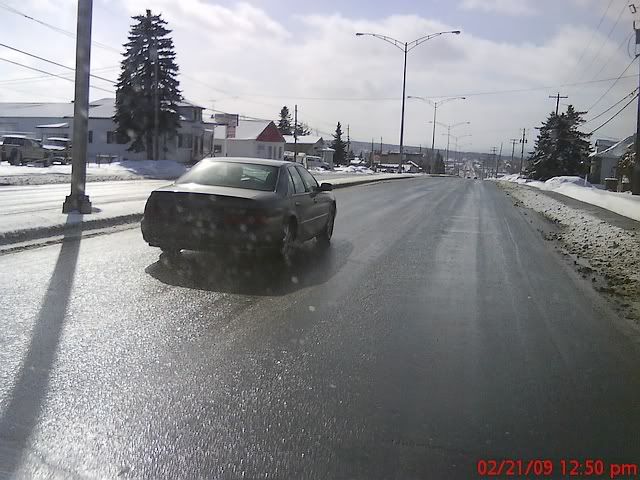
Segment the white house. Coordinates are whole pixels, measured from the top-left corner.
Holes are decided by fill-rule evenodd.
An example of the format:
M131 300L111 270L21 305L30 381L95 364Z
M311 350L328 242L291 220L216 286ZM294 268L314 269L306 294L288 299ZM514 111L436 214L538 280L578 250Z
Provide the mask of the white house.
M233 156L263 158L280 160L284 158L285 140L277 128L273 121L265 120L239 120L236 128L224 127L216 130L216 136L213 141L213 156ZM219 135L217 131L221 131Z
M597 139L595 143L595 151L590 156L591 160L590 171L590 182L594 184L599 184L604 183L604 178L617 177L617 164L626 151L634 142L634 136L632 135L622 140L617 142L609 140Z
M48 137L65 137L72 138L73 126L73 103L56 103L30 102L28 103L0 103L0 135L10 133L22 133L37 139L44 139ZM185 101L178 103L178 112L180 116L180 127L175 138L162 137L160 141L160 159L170 159L188 163L200 160L204 156L203 145L210 145L213 132L202 120L203 107ZM115 98L103 98L90 103L88 125L88 161L94 161L99 156L110 156L128 160L146 159L146 152L135 153L127 151L128 144L117 137L115 132L116 126L112 119L115 112Z

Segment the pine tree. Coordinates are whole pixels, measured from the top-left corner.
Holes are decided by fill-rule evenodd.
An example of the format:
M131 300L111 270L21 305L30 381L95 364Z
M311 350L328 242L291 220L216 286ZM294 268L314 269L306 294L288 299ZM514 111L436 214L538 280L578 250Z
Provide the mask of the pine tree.
M282 135L292 135L293 133L292 120L290 112L287 106L283 106L280 112L280 117L277 124L278 129Z
M432 169L432 173L437 174L444 174L446 169L442 154L438 151L436 154L436 158L435 161L434 166Z
M300 122L297 123L295 130L296 134L298 137L302 136L306 136L311 134L311 131L306 123Z
M569 105L566 113L559 115L552 113L540 128L539 134L536 140L533 154L530 160L530 166L526 173L533 179L544 180L557 176L566 175L575 175L582 176L588 169L588 159L591 149L588 139L590 135L581 132L577 129L584 123L582 116L585 112L577 112L573 106Z
M339 165L346 164L347 160L346 143L342 138L342 134L343 134L340 121L338 123L335 132L333 135L334 140L330 146L335 150L334 157L334 164Z
M145 16L139 15L132 18L137 22L132 25L125 48L124 58L121 64L121 71L116 87L116 111L113 119L117 126L116 134L131 143L127 150L137 152L146 150L148 159L153 155L154 128L156 105L158 109L158 136L167 135L170 139L176 136L179 125L179 115L177 111L177 103L182 99L177 78L178 68L172 38L168 35L172 32L165 27L166 21L159 15L152 15L148 9Z

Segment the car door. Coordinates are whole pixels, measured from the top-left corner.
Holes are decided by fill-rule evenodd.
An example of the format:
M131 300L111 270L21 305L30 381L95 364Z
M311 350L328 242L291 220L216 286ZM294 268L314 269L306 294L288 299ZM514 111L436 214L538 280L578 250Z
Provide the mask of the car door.
M313 217L312 213L314 201L307 189L301 176L294 165L286 167L294 186L294 191L292 195L293 206L298 220L298 239L302 241L309 239L314 235L313 230L313 225L308 221Z
M329 197L326 193L318 191L318 183L314 177L303 167L299 165L295 165L305 185L306 190L310 195L313 201L313 205L310 206L310 217L308 221L310 233L310 236L314 236L320 233L326 224L327 216L329 214L330 206L330 201Z

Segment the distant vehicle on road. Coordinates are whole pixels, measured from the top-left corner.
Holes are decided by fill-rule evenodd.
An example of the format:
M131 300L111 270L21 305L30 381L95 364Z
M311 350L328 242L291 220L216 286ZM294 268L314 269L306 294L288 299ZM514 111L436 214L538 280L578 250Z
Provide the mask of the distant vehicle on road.
M43 148L50 153L51 163L57 163L65 165L69 164L71 160L71 139L64 137L48 137L43 143Z
M42 146L38 140L22 135L4 135L2 138L2 145L0 148L0 156L1 160L6 161L13 165L24 165L30 161L35 162L40 162L45 166L51 165L51 157L52 153L44 148Z
M324 245L329 245L332 236L336 211L336 203L330 183L319 183L301 164L285 161L250 158L204 158L173 184L153 191L147 201L141 226L144 239L149 245L160 248L170 258L177 256L181 249L196 250L212 250L223 247L249 252L267 249L279 252L282 258L288 259L294 244L315 238Z

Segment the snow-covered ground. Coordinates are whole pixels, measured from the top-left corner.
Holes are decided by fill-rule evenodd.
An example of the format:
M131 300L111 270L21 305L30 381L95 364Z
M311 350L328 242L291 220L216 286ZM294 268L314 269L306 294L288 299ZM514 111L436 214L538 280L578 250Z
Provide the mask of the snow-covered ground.
M545 182L531 180L523 178L516 174L502 177L497 180L521 184L543 190L556 192L583 202L588 203L606 209L623 216L640 221L640 196L633 196L627 192L623 193L613 192L602 190L593 186L582 178L574 176L564 176L551 178Z
M148 161L122 161L109 164L99 164L91 163L87 164L87 181L96 181L129 180L146 178L157 179L174 179L180 176L187 170L187 166L176 161L166 160ZM0 185L27 185L68 183L71 175L71 165L55 165L48 167L43 167L36 164L24 166L14 166L4 162L0 162Z
M375 172L367 167L357 166L339 166L332 170L325 170L319 167L308 169L314 174L340 175L349 174L374 174Z
M640 322L640 272L638 268L640 264L640 232L637 228L633 230L634 222L629 221L629 228L620 228L588 212L567 205L533 189L520 188L512 183L500 182L500 186L510 195L527 207L539 212L560 226L559 233L545 236L549 240L558 240L563 246L564 254L575 256L577 270L586 278L591 277L595 287L604 293L609 294L618 306L621 312L629 318Z

